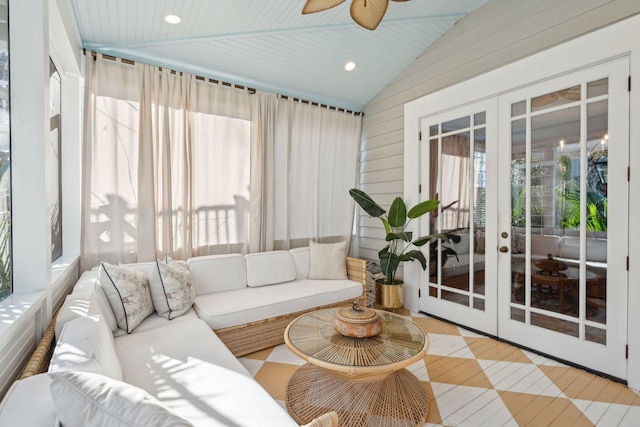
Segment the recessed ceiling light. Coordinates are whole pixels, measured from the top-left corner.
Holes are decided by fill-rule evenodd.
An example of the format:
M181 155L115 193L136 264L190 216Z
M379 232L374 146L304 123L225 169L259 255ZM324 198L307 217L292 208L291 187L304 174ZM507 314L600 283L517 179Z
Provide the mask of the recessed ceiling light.
M356 66L355 62L351 61L349 62L347 62L344 67L345 70L350 71L354 70L356 67Z
M170 14L166 15L164 17L165 22L172 24L177 24L181 22L181 17L176 15Z

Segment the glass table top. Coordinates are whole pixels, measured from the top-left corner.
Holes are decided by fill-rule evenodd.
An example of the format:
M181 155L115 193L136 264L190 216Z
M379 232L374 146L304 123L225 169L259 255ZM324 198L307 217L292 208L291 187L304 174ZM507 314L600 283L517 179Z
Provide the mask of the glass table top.
M398 315L386 311L376 310L383 318L382 331L374 337L366 338L354 338L344 336L335 331L333 324L333 316L337 308L320 310L303 315L293 321L288 327L285 333L285 340L290 349L309 362L319 365L328 365L335 369L342 367L378 367L400 364L404 366L409 363L424 356L427 347L428 341L424 333L415 323Z

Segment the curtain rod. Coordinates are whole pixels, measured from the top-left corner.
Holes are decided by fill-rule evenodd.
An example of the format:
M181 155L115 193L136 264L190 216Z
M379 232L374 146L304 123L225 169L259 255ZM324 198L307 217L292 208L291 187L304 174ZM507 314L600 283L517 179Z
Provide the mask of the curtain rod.
M283 99L292 99L293 101L303 103L309 105L321 107L336 111L354 115L357 116L364 116L364 113L333 106L303 99L280 94L276 94ZM214 79L195 75L195 79L198 80L221 85L242 90L246 90L249 94L256 94L256 89ZM102 53L103 58L114 61L119 59L124 63L131 65L135 65L136 61L118 57L111 55ZM164 68L172 74L180 74L183 72L175 70ZM89 51L95 62L97 56L97 52L93 51ZM87 56L87 50L83 47L83 54ZM157 67L162 71L163 67Z

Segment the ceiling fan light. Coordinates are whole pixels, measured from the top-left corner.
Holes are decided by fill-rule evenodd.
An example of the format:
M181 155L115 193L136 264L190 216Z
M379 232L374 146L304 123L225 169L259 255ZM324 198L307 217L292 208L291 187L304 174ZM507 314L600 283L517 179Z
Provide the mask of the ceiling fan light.
M353 0L350 9L351 15L354 21L366 29L373 30L377 27L382 20L387 9L389 0Z
M307 14L314 13L326 10L334 7L344 2L346 0L307 0L302 10L302 14Z

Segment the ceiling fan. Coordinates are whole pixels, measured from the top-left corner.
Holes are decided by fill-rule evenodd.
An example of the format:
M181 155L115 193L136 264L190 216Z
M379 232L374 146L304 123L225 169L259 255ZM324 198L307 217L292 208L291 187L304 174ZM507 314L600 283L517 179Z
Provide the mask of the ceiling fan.
M389 0L352 0L350 11L351 16L356 23L365 28L370 30L374 30L382 20L387 8ZM302 9L302 14L307 14L314 13L326 10L336 6L344 2L346 0L308 0ZM391 0L398 2L404 2L410 0Z

